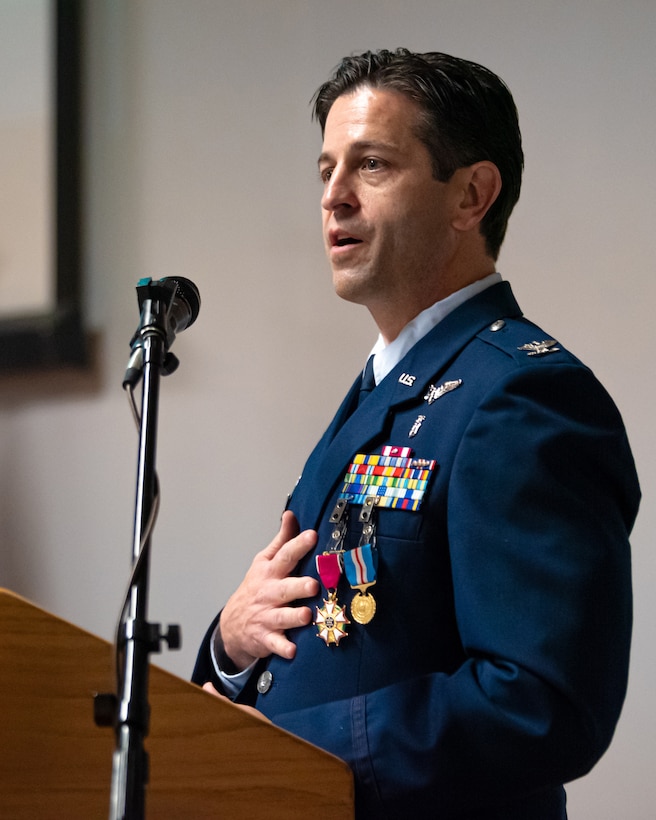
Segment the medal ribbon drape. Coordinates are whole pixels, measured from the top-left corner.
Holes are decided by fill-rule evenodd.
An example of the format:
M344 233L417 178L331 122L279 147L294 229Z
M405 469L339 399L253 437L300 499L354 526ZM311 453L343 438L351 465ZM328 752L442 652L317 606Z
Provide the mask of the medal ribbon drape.
M371 542L344 553L343 560L346 577L352 587L357 588L361 587L365 588L375 583L376 579L377 561L377 553L374 551Z
M335 552L329 552L316 556L316 562L317 570L322 581L329 594L332 590L336 590L342 573L341 557L341 553Z
M346 535L348 520L348 505L345 499L339 499L330 517L330 522L335 525L332 533L329 548L321 554L316 556L316 568L328 597L323 599L323 607L317 606L314 624L317 628L319 637L328 645L338 645L340 640L347 635L346 627L350 622L346 615L345 609L337 603L337 587L342 574L343 566L342 560L344 539Z
M340 640L347 635L346 627L350 622L346 615L345 609L338 604L337 600L336 589L342 573L342 554L338 552L329 552L316 556L316 567L322 582L327 591L328 597L323 599L323 607L316 607L316 617L314 623L318 630L318 636L328 645L338 645Z
M345 553L343 558L346 577L352 588L358 591L351 603L351 615L359 624L368 624L374 616L376 609L376 602L372 595L367 592L368 588L376 583L377 572L378 554L373 543L366 543Z

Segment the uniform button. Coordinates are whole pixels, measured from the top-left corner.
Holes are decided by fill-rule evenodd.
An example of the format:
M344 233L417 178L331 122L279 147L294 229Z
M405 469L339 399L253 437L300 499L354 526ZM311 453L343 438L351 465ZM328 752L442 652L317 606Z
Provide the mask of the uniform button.
M501 330L505 325L505 321L502 319L498 319L500 320L496 320L490 327L490 331L495 332Z
M266 694L269 690L272 684L273 680L273 676L271 672L267 670L262 673L259 677L257 683L257 691L261 694Z

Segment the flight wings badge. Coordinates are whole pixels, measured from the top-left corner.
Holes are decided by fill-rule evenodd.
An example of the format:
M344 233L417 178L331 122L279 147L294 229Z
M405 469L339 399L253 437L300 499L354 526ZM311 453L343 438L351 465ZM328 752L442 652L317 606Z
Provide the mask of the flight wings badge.
M428 392L424 397L424 400L428 402L429 405L447 393L459 387L462 383L461 379L447 381L438 386L430 385Z

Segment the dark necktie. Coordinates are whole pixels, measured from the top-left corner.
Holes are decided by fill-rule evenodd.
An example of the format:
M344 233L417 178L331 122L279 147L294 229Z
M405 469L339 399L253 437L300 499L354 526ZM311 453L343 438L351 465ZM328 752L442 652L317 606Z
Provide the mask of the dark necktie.
M370 355L363 373L359 394L358 407L376 386L373 369L374 355Z

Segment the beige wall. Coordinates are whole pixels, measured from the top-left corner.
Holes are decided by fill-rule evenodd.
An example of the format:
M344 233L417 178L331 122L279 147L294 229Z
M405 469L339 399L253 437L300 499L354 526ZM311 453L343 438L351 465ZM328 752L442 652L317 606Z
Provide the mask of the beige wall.
M364 359L376 333L366 313L333 297L321 247L315 162L320 146L318 130L309 120L308 99L341 56L356 49L403 45L419 50L440 49L482 62L501 74L514 92L523 126L527 167L523 192L499 263L528 315L588 362L614 395L624 415L636 454L645 497L634 542L636 622L630 693L614 745L594 773L569 789L572 820L647 820L653 816L656 733L654 639L656 569L653 555L655 468L654 450L655 150L656 5L650 0L558 0L536 5L517 0L358 0L241 0L90 0L88 5L87 266L89 316L103 337L102 387L95 395L0 403L0 523L2 527L1 583L96 633L110 638L129 566L137 437L120 384L138 314L134 285L141 276L186 276L197 283L204 301L198 322L175 342L181 369L162 383L158 459L163 503L153 543L150 617L183 625L184 649L155 659L179 674L188 676L204 627L275 527L283 504L311 447Z

